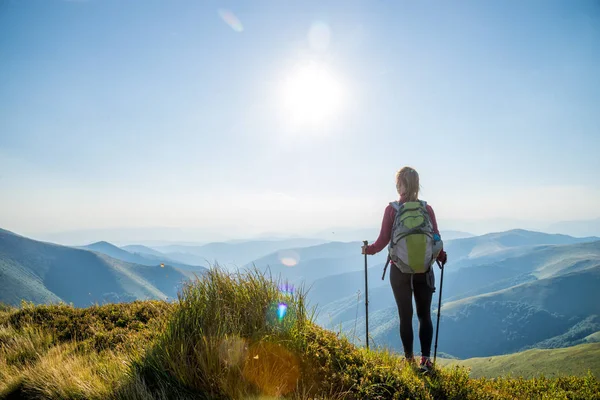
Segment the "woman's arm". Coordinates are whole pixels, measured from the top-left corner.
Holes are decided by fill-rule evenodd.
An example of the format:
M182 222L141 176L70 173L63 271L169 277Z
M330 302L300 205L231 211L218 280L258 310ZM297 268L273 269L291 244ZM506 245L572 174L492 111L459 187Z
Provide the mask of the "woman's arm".
M434 233L440 234L439 232L437 223L434 211L430 205L427 205L426 207L432 223Z
M382 250L387 246L390 241L391 237L391 233L394 217L394 210L392 206L388 205L385 209L380 232L378 239L371 245L367 246L366 250L366 254L370 255L374 255Z

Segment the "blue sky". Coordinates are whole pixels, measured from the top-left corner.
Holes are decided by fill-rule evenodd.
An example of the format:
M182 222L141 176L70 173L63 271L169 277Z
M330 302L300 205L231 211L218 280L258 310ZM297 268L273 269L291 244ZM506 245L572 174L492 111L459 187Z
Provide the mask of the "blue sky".
M454 230L494 230L493 221L511 219L537 224L600 217L600 156L600 4L596 1L326 1L194 1L4 0L0 10L0 226L28 235L72 230L152 227L195 228L215 237L236 230L238 237L262 232L307 233L331 227L378 227L385 204L395 199L394 174L403 165L412 165L420 172L424 198L432 204L441 223ZM284 104L284 83L296 79L295 71L309 64L326 69L340 91L338 107L317 123L292 124ZM313 87L303 99L305 108L323 99L323 93ZM227 24L221 16L225 10L236 16L242 26Z

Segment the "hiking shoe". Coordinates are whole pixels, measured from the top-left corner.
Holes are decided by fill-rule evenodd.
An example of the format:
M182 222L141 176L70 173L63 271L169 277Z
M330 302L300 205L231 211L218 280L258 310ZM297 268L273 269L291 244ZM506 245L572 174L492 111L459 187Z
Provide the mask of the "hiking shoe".
M429 357L422 356L421 359L419 367L419 371L423 373L429 373L433 369L433 365Z

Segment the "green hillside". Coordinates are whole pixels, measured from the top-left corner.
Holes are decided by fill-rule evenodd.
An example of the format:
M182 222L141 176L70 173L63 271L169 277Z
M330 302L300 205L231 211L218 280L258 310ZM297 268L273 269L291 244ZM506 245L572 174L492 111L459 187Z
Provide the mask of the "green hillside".
M586 376L590 371L596 378L600 378L600 343L592 343L557 349L534 349L514 354L490 357L473 358L465 360L446 360L443 365L447 366L460 365L471 369L470 376L474 378L486 377L491 378L503 376L510 376L531 378L543 376L547 377L570 376Z
M99 253L36 241L20 236L4 230L0 230L0 301L15 305L24 300L36 303L54 303L62 301L80 306L87 306L95 303L129 301L139 299L163 299L175 297L178 289L184 281L189 279L191 273L183 272L169 265L146 266L124 262Z
M304 400L315 399L332 400L385 399L460 400L521 398L570 399L600 399L600 380L592 375L584 377L571 376L530 380L520 378L470 379L467 370L459 367L437 368L429 375L419 374L415 368L393 353L355 347L339 334L319 328L308 317L302 291L293 294L280 292L279 285L256 272L241 275L212 270L198 281L185 287L178 302L149 301L76 308L64 305L25 305L18 309L0 306L0 399L223 399L240 400L277 399ZM285 312L281 313L281 303L286 305Z

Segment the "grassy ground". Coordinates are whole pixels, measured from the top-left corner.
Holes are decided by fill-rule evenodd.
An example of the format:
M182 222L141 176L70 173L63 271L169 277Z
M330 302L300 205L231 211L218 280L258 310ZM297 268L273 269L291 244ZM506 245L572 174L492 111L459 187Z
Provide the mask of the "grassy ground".
M154 301L113 304L80 309L64 305L44 306L23 305L18 309L0 307L0 399L275 399L501 399L510 398L587 399L600 398L600 383L595 376L527 379L471 379L466 369L458 367L436 369L431 376L422 376L393 353L357 348L339 334L321 329L311 321L310 310L306 310L302 290L293 291L274 282L259 273L232 274L214 268L201 280L186 286L176 304Z
M447 360L443 365L450 366L460 365L471 369L470 376L476 378L482 377L515 376L521 376L527 378L532 378L542 376L553 377L573 375L578 376L585 376L589 373L600 379L600 343L591 343L571 347L554 349L536 349L508 355L489 357L473 358L465 360Z

